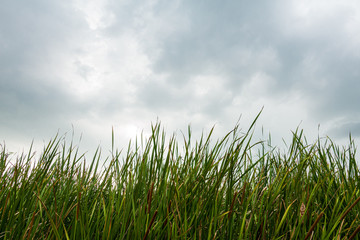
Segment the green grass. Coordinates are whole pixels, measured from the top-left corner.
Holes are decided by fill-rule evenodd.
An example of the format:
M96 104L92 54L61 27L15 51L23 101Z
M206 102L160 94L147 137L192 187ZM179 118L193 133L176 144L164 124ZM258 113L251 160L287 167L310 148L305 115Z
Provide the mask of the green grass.
M256 118L247 132L241 134L238 125L224 137L216 141L211 140L212 130L208 136L203 136L194 142L190 131L178 141L175 136L166 137L159 123L152 126L152 135L145 141L135 141L123 154L114 149L103 168L99 149L92 159L85 160L72 143L68 144L61 138L57 137L48 144L36 160L31 150L13 160L4 147L0 154L0 239L357 239L360 225L360 214L359 170L355 157L355 146L351 138L349 146L340 148L329 139L319 140L313 144L308 144L302 132L298 130L293 133L293 138L285 152L271 147L264 142L253 142L252 135Z

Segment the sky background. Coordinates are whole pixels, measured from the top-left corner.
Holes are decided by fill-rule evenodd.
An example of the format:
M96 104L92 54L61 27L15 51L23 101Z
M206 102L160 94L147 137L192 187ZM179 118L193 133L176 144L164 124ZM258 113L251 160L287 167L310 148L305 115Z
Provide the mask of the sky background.
M36 147L41 147L59 132L60 134L75 132L75 143L82 134L81 148L91 152L100 144L106 156L111 148L111 133L114 128L117 149L126 148L127 143L144 131L145 135L149 133L151 124L160 120L168 135L176 131L179 139L190 123L195 137L215 126L215 138L223 136L235 126L241 114L240 125L245 131L259 111L264 107L256 127L256 138L261 138L262 127L265 137L271 132L274 145L282 147L282 139L289 139L293 130L300 126L310 142L320 136L328 136L340 144L346 144L350 130L357 144L360 138L360 2L356 0L301 0L248 1L138 0L71 0L67 1L53 0L2 0L0 10L0 141L6 144L8 150L17 152L27 150L33 140Z

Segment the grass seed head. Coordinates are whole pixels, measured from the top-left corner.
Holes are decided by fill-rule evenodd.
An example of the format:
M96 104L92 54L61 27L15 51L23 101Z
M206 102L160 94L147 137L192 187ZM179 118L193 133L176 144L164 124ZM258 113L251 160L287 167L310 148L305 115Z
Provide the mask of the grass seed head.
M301 217L305 214L306 208L306 207L304 203L302 203L300 209L300 213Z

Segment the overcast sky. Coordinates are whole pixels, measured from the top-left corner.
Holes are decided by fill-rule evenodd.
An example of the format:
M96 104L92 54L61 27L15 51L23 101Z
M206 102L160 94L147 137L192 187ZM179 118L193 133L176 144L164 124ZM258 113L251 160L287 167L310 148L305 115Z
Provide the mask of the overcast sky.
M256 128L261 131L262 126L266 135L270 132L276 144L280 144L282 138L288 138L297 127L303 128L309 141L319 136L329 136L338 143L346 142L350 130L355 140L360 138L360 2L356 0L277 0L271 1L159 0L71 0L67 1L53 0L2 0L0 10L0 139L12 151L26 151L33 139L37 146L41 146L57 134L71 133L73 125L76 136L82 135L81 147L90 152L100 144L105 153L111 148L111 132L114 127L117 148L121 148L143 131L149 132L151 123L160 120L169 135L175 131L185 131L190 123L195 135L216 125L215 137L222 136L232 129L242 114L240 125L245 130L260 110L264 107Z

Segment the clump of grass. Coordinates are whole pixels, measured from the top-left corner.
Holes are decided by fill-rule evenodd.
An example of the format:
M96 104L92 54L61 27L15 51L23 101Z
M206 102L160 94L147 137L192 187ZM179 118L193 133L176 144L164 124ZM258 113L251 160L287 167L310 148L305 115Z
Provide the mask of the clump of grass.
M355 157L354 143L351 139L348 147L340 148L329 139L308 145L301 130L295 131L286 153L268 146L263 142L252 142L252 134L256 118L247 132L241 135L238 125L232 131L216 142L211 142L212 129L208 136L203 136L193 144L190 130L183 140L183 149L180 148L174 135L167 140L159 124L152 125L152 134L143 145L137 142L124 155L115 150L109 158L105 169L100 166L101 150L97 150L93 158L85 163L84 155L80 155L72 143L68 146L59 136L49 142L38 159L34 159L31 151L12 162L3 146L0 155L0 239L334 239L355 238L360 229L359 180L359 170Z

